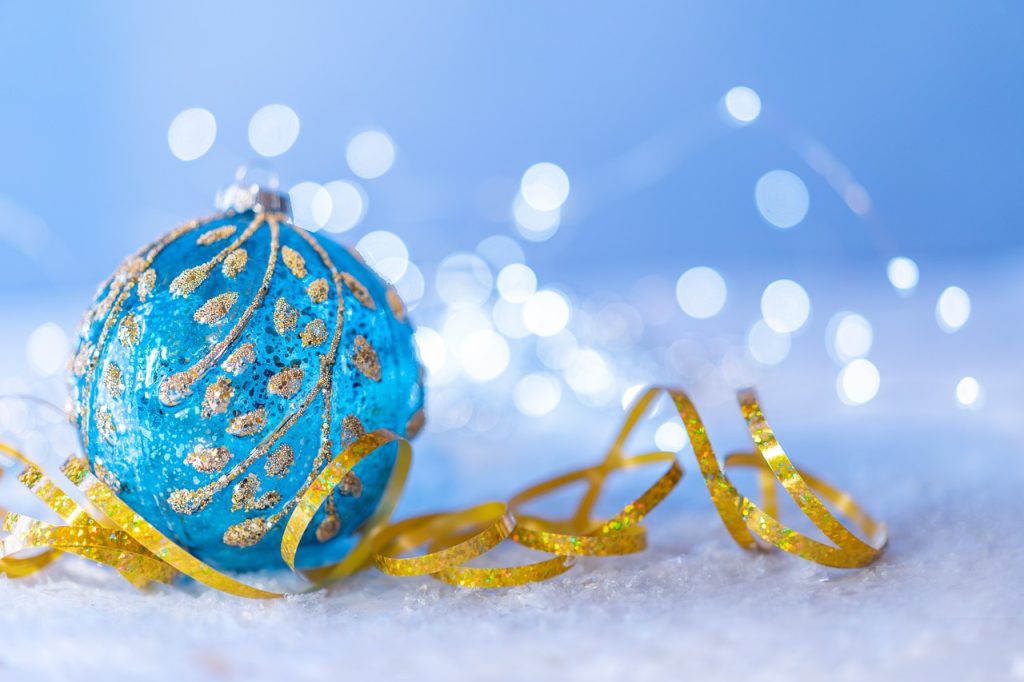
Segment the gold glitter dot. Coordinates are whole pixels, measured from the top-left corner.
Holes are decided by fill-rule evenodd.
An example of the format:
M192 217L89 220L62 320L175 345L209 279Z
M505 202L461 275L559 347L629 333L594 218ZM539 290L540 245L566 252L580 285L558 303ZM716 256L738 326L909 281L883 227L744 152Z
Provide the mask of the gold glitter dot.
M286 368L275 374L269 381L267 389L269 393L287 398L292 396L300 389L304 375L303 369L298 368Z
M234 278L244 269L248 261L248 252L243 248L238 248L229 253L222 265L222 273L229 278Z
M294 453L292 447L286 444L282 444L268 456L265 466L265 470L268 475L275 477L284 477L294 462Z
M251 342L241 344L235 351L234 350L222 364L223 369L237 376L250 364L256 360L255 348L255 344Z
M156 280L156 272L152 267L143 272L138 281L137 288L137 293L140 300L144 302L148 297L154 288Z
M267 420L267 416L265 408L261 406L255 410L235 417L230 421L227 431L229 434L242 437L252 435L261 431L265 428Z
M209 245L227 238L233 235L236 231L236 226L232 225L228 225L208 231L198 237L196 241L197 245Z
M341 526L340 518L334 506L333 499L329 498L328 499L325 517L316 528L315 535L317 540L322 543L327 541L336 536L340 530Z
M304 278L307 274L307 268L305 260L301 254L288 246L283 246L281 250L282 260L295 277L300 278Z
M340 275L345 285L352 293L360 303L371 310L376 310L376 304L367 288L353 276L346 272L342 272Z
M211 261L201 265L186 269L176 277L172 281L169 288L173 296L178 297L186 297L198 288L208 277L213 267L213 262Z
M218 414L223 414L227 409L234 392L231 380L226 377L220 377L217 381L207 387L204 397L201 413L204 418L208 418L213 415Z
M344 476L338 486L338 490L341 495L350 497L359 498L363 490L363 485L361 479L353 472L349 471Z
M416 436L421 431L425 424L425 414L422 409L415 412L406 424L406 438L410 439Z
M238 294L235 292L227 292L212 298L206 302L198 309L194 313L193 318L196 322L211 325L216 323L226 316L238 299Z
M364 375L373 380L379 382L381 379L381 368L378 356L375 350L363 336L359 335L354 339L354 346L351 357L354 363Z
M342 423L341 444L343 448L347 448L359 439L366 435L365 427L359 418L353 415L348 415L343 418Z
M256 494L260 492L261 483L257 475L249 472L235 487L232 493L232 511L242 510L246 511L261 510L269 508L280 502L282 496L276 491L270 491L257 498Z
M329 286L327 280L324 278L318 278L311 283L307 288L307 293L311 301L316 304L322 303L328 297Z
M303 346L317 346L323 343L327 340L328 333L326 325L323 320L315 319L308 323L300 335Z
M212 473L222 470L231 457L230 451L224 446L217 447L201 447L197 448L186 457L185 463L190 465L198 471L204 473Z
M394 315L399 321L404 322L405 320L406 313L404 304L394 287L388 286L386 290L386 296L390 307Z
M138 321L135 315L131 313L127 313L122 319L118 328L118 338L121 344L126 347L134 347L138 343L140 335L140 329Z
M96 423L97 429L104 440L111 444L116 443L117 439L116 429L113 420L112 416L109 412L104 410L99 412L96 417Z
M192 388L196 378L194 372L190 371L185 371L173 374L164 379L160 386L159 393L160 400L164 405L171 406L178 404L192 393Z
M266 534L269 529L263 517L247 519L229 527L223 536L223 542L227 545L242 548L252 546L260 542Z
M120 492L122 488L122 484L115 474L106 467L101 459L97 458L94 463L95 473L100 480L115 492Z
M103 382L110 394L115 398L120 398L124 390L124 385L121 370L117 364L110 362L105 367L103 378Z
M193 491L182 489L173 491L167 498L167 502L175 512L190 515L205 508L209 503L213 496L206 488Z
M292 329L297 325L298 313L296 309L292 306L282 297L277 299L273 316L275 328L278 334L283 334Z

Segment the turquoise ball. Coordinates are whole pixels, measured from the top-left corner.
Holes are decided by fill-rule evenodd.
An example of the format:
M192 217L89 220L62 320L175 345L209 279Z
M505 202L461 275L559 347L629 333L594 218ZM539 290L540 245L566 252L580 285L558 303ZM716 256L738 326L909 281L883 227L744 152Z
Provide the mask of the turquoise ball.
M93 473L157 529L201 559L220 569L249 570L283 566L279 551L283 529L301 494L330 460L365 432L383 428L411 438L423 424L423 374L416 358L412 330L398 295L352 252L328 239L293 226L284 216L248 211L185 224L130 257L100 289L80 328L77 350L71 361L72 411ZM299 562L311 566L336 560L350 548L353 535L378 506L398 452L393 443L360 462L316 514L300 544Z

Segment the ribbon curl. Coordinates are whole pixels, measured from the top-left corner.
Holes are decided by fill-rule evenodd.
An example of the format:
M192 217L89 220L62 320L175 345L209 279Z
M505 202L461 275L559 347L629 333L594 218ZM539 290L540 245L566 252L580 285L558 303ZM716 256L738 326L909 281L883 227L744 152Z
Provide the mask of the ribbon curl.
M728 532L743 549L757 551L773 547L823 565L842 568L864 567L879 557L887 544L885 525L874 521L848 494L794 466L768 424L753 391L740 392L738 399L756 451L730 454L721 467L695 407L682 389L652 386L634 403L609 451L599 464L563 474L526 488L505 502L488 502L461 511L423 515L392 523L391 516L403 490L411 461L411 447L405 439L385 429L369 432L334 457L302 496L287 522L281 544L282 560L315 589L374 564L384 573L396 576L428 575L450 584L467 587L509 587L552 578L571 570L579 556L613 556L641 552L646 546L646 531L641 521L670 494L684 475L675 453L660 451L628 456L623 450L629 437L660 395L669 396L686 431L710 497ZM112 490L90 472L85 458L72 457L61 468L68 481L82 492L92 508L77 503L33 462L11 446L0 443L0 449L25 466L19 479L66 523L60 526L1 509L6 536L0 541L0 572L17 579L42 570L65 552L115 567L128 581L141 588L153 582L169 582L182 573L212 588L244 598L277 598L286 594L255 587L217 570L169 539L117 497ZM359 462L390 443L398 443L398 456L381 502L349 554L338 562L314 569L297 569L295 560L301 538L330 494ZM608 519L593 518L593 511L609 477L617 472L654 466L664 467L663 473L642 494ZM587 489L569 518L547 518L523 512L528 503L579 482ZM506 541L553 556L534 563L503 567L484 567L467 565ZM776 483L781 484L800 510L831 544L813 539L781 523ZM755 468L762 507L740 493L724 472L734 468ZM871 541L858 538L826 505L827 501ZM12 555L40 548L42 552L22 559Z

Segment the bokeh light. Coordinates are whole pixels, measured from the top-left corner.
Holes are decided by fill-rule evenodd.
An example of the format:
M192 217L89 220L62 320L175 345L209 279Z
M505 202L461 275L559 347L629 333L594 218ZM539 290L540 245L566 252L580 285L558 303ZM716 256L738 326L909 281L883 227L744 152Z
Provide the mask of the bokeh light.
M688 435L683 425L677 420L673 420L662 423L655 431L654 439L656 447L660 450L670 452L678 452L684 449L688 443Z
M745 124L752 122L757 119L761 111L761 100L757 92L746 86L738 86L729 90L724 97L725 109L735 122Z
M531 332L525 323L523 315L523 304L516 302L512 302L500 298L494 305L492 312L492 319L497 330L506 337L513 339L521 339L529 336Z
M943 290L936 304L935 314L940 327L948 333L956 332L967 322L971 314L971 303L969 295L961 288L954 285Z
M168 129L168 144L173 155L180 160L187 161L195 160L205 155L212 146L215 140L217 131L216 119L210 111L200 108L190 108L181 112L174 117Z
M289 190L289 194L294 224L310 231L316 231L324 227L331 216L333 205L333 200L328 190L318 183L306 181L298 183Z
M837 378L837 392L841 400L848 405L859 405L871 401L878 393L880 386L880 374L876 366L868 360L860 358L852 361L842 368Z
M909 258L905 257L895 257L888 262L887 269L887 275L889 280L893 287L902 292L911 292L917 286L919 279L919 270L916 262Z
M763 320L759 320L751 328L747 336L747 350L751 358L760 364L770 366L780 364L788 355L791 348L791 336L787 333L779 332L773 329Z
M565 372L566 383L578 394L592 398L594 402L602 402L611 396L611 391L614 385L614 377L606 360L602 354L596 350L589 348L582 348L573 353Z
M445 343L442 335L430 327L419 326L414 333L414 340L417 348L420 361L429 374L438 374L445 366L447 353Z
M536 372L525 375L516 383L513 393L513 399L516 407L522 414L533 417L539 417L550 413L558 406L562 395L561 385L557 378L548 373L542 372Z
M766 221L779 228L787 229L797 225L804 220L809 208L809 196L807 188L803 181L794 173L784 170L773 170L763 175L757 182L755 188L755 199L758 210Z
M555 209L547 211L538 210L527 203L521 195L517 195L513 203L513 213L517 230L522 237L530 241L540 242L551 238L557 231L560 225L561 213L559 209Z
M269 157L279 156L289 150L295 143L299 135L300 125L299 117L291 108L283 104L270 104L259 109L250 120L248 130L248 137L251 148L262 156Z
M503 235L494 235L481 240L476 249L476 253L484 259L494 269L499 271L506 266L513 263L523 263L525 258L522 248L513 238Z
M392 139L384 132L380 130L368 130L355 135L348 144L346 150L346 160L353 173L359 177L366 179L378 178L388 172L394 163L396 151Z
M69 343L67 335L60 326L52 322L47 322L34 329L28 339L26 349L30 365L37 374L46 377L54 375L64 367L69 353Z
M554 211L560 208L568 198L570 191L570 184L568 176L563 169L554 163L542 162L529 167L523 174L520 185L520 192L524 201L535 210L547 212Z
M973 408L979 406L982 393L980 384L974 377L966 376L957 383L955 393L958 404L963 407Z
M468 253L455 253L445 258L439 266L435 278L437 293L446 304L456 306L478 306L486 302L491 293L493 285L493 277L486 263L476 255Z
M676 290L677 301L684 312L689 316L700 319L713 317L721 311L726 301L727 295L727 289L725 281L717 271L711 268L702 266L692 268L683 273L677 281Z
M541 362L546 366L552 369L564 370L568 367L575 355L579 347L578 341L573 333L567 329L563 330L552 336L538 338L536 344L536 353Z
M790 333L797 331L806 323L810 313L810 300L805 290L797 283L791 280L777 280L768 285L762 294L761 301L761 308L762 316L767 325L777 332Z
M394 284L395 289L405 305L407 310L411 311L415 309L424 296L425 290L425 280L421 271L414 263L408 262L405 272Z
M873 330L869 321L857 313L841 312L834 316L830 322L826 334L828 348L834 359L841 363L846 363L854 359L866 356L870 351L873 341Z
M481 329L467 336L461 345L460 359L463 370L468 377L477 382L484 382L492 380L502 374L508 366L510 359L510 350L505 338L490 329Z
M570 307L564 296L554 290L540 290L533 295L524 303L523 316L527 328L533 333L539 336L551 336L563 330L570 319Z
M349 230L358 224L364 216L367 208L367 200L365 195L359 187L347 181L338 180L327 183L324 187L331 197L331 213L323 227L326 232L339 233Z
M393 283L398 281L402 278L409 266L409 256L407 248L403 240L394 233L380 230L368 233L359 240L355 247L368 265L383 278L387 281Z
M502 268L497 277L497 289L502 298L512 303L522 303L526 301L536 292L537 280L535 272L523 263L513 263Z

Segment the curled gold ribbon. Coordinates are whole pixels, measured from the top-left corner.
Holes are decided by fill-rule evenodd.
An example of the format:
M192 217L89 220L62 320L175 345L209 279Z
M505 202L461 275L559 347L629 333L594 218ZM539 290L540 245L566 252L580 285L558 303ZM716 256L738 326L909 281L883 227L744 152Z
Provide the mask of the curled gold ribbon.
M627 440L661 394L669 396L687 433L700 471L714 505L728 532L743 549L756 550L773 547L817 563L838 568L862 568L878 558L887 544L885 526L873 520L846 492L796 468L783 450L751 390L740 393L739 402L756 450L730 454L721 467L695 407L683 390L655 386L644 392L630 409L623 426L602 462L527 487L507 502L489 502L459 511L418 516L392 523L390 519L404 486L412 459L409 441L386 429L369 432L336 455L311 484L286 522L280 553L287 566L307 580L311 590L374 564L383 572L397 576L429 575L444 582L465 587L507 587L551 578L571 570L579 556L613 556L641 552L646 546L645 517L672 492L684 473L674 453L658 451L633 456L623 453ZM5 535L0 541L0 573L19 578L40 571L65 552L113 566L138 588L154 582L170 582L180 573L224 592L248 598L275 598L285 594L262 589L220 572L169 539L117 497L112 490L90 472L85 458L72 457L61 469L66 478L82 492L91 507L80 505L28 458L10 446L0 443L0 450L25 465L19 480L66 523L57 525L0 509ZM358 463L392 442L398 446L396 462L379 505L349 554L335 563L312 569L297 569L296 558L301 538L328 497ZM661 475L635 499L607 519L594 518L593 511L612 473L653 466L664 467ZM582 483L587 487L573 513L566 518L550 518L524 512L526 506L560 489ZM551 557L533 563L498 567L470 565L507 540ZM831 544L807 536L781 523L776 484L780 484L803 514ZM755 469L763 506L740 494L724 471L735 468ZM860 539L826 506L827 502L871 540ZM25 558L12 556L28 551L38 552Z

